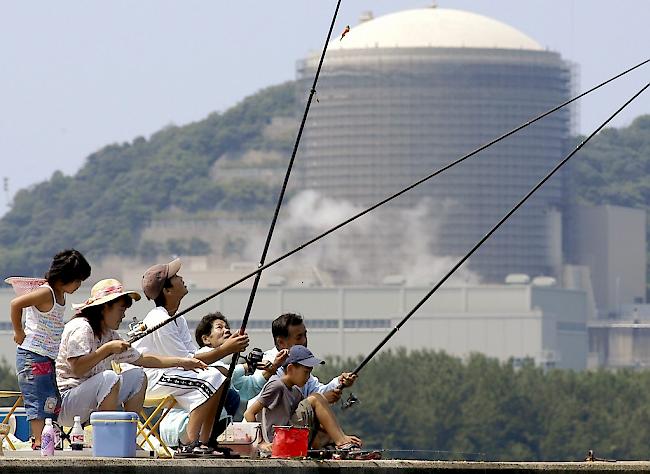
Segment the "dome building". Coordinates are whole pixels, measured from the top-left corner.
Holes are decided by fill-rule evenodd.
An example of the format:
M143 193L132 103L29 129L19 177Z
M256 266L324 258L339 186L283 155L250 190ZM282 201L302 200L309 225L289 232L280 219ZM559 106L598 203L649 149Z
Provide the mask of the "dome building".
M375 18L369 14L342 39L336 38L330 43L317 89L318 103L313 103L299 158L302 168L300 188L315 190L327 197L349 201L360 208L369 206L568 98L572 89L572 66L557 53L545 50L534 40L510 26L478 14L436 7L403 11ZM564 109L438 176L375 212L372 231L363 239L351 239L346 244L366 262L364 283L377 282L390 273L409 272L401 266L410 250L404 237L411 227L401 219L406 215L423 223L430 253L439 256L462 256L566 153L572 126L572 111ZM507 274L556 275L562 262L562 208L564 200L564 176L553 178L469 260L469 269L477 273L483 281L502 281ZM321 52L314 52L297 64L300 91L309 90ZM411 212L420 205L426 207L426 214Z

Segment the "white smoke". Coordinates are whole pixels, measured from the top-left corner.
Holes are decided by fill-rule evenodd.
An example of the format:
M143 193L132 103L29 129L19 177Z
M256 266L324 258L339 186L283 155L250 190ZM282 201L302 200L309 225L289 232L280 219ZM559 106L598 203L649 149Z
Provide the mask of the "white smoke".
M431 286L450 270L460 257L434 255L432 251L438 232L452 203L447 202L434 205L430 199L423 199L410 209L378 209L328 236L270 269L267 274L288 275L300 268L318 269L325 274L332 274L335 283L350 284L378 284L388 275L402 275L409 286ZM325 197L312 190L306 190L296 195L281 212L267 261L285 253L303 242L332 227L362 210L349 202ZM449 280L455 284L476 284L479 280L477 275L462 266ZM246 255L252 261L258 260L265 236L257 235L249 238Z
M460 256L446 256L436 255L431 251L435 246L440 227L445 224L445 218L455 204L449 200L441 202L436 206L430 198L423 198L416 206L401 213L399 217L401 226L404 230L401 251L402 258L399 272L405 276L407 285L412 286L432 286L449 271L460 260ZM479 276L463 265L448 280L456 285L477 284L480 280Z

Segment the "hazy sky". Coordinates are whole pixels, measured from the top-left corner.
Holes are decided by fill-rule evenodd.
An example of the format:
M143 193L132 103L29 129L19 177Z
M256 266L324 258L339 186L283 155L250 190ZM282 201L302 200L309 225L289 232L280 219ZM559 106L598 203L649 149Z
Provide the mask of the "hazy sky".
M18 189L48 178L57 169L72 175L89 154L110 143L129 141L139 135L147 136L169 123L180 125L203 118L212 111L222 111L265 86L282 82L295 77L295 62L311 50L321 50L336 2L332 0L177 0L60 0L56 1L0 0L0 176L9 176L11 196ZM579 64L582 89L588 87L650 56L647 21L650 16L650 0L439 0L440 7L474 11L512 25L550 49ZM581 131L586 133L650 78L650 66L581 102ZM369 9L376 15L430 5L428 0L343 0L335 32L339 34L345 24L356 25L360 13ZM614 123L623 126L642 113L650 113L650 95L645 95ZM6 209L6 195L0 194L0 214Z

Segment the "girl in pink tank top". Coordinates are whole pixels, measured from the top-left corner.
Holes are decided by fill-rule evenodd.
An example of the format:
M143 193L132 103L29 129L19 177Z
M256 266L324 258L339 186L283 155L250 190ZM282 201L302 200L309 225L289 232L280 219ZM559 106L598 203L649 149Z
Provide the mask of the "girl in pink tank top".
M73 293L80 287L82 281L90 276L90 266L84 257L78 251L71 249L58 253L54 257L49 270L45 275L46 283L30 292L16 297L10 302L10 311L14 334L14 340L18 346L16 356L16 367L19 386L23 395L26 414L30 422L33 439L32 448L40 448L40 440L45 418L56 420L61 402L56 383L54 362L57 356L64 324L65 295ZM23 327L23 309L25 316L25 324Z

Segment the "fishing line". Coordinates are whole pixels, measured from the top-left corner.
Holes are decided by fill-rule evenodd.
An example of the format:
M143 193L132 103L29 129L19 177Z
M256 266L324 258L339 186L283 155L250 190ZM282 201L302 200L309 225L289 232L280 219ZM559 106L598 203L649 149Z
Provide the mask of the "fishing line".
M352 373L357 374L372 358L431 296L435 293L470 256L504 223L545 183L606 125L650 86L650 81L620 107L599 126L570 153L562 160L543 178L508 212L474 245L470 251L465 254L452 268L446 275L441 278L438 282L407 314L373 350L354 370Z
M264 270L282 261L341 228L418 186L458 164L534 123L587 95L648 63L650 59L646 59L638 64L614 76L584 92L556 106L489 142L479 147L455 161L451 162L420 180L415 182L408 186L347 219L280 256L238 279L194 304L184 309L168 319L144 331L132 336L128 341L132 343L154 332L160 328L240 284L253 276L258 275Z
M258 287L261 276L261 269L264 265L285 194L299 145L307 119L311 104L316 91L316 87L325 56L342 0L338 0L331 22L312 85L290 159L285 175L280 194L279 195L258 266L259 270L256 274L239 331L240 336L244 334ZM226 378L223 384L218 406L216 413L220 414L224 406L231 379L240 356L238 352L233 354Z

